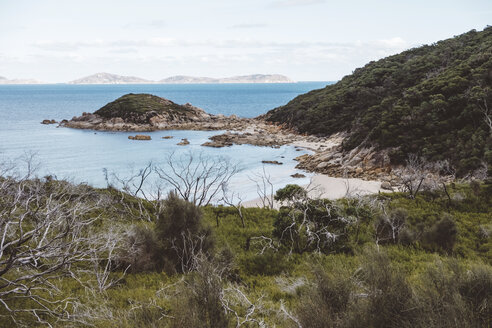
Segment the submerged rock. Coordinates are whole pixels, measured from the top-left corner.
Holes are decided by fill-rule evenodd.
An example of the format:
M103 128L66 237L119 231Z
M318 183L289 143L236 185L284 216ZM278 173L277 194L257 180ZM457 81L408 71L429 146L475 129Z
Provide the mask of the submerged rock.
M188 139L186 138L184 138L181 140L182 141L176 144L182 146L185 145L189 145L190 143Z
M280 162L279 162L275 160L272 161L268 160L263 160L262 163L265 164L270 164L281 165L284 163Z
M134 136L128 136L128 139L135 140L151 140L151 137L147 135L136 135Z

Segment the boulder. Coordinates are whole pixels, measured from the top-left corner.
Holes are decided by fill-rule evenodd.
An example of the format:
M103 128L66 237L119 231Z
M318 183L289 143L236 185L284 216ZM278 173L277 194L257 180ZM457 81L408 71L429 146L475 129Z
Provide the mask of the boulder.
M50 119L45 119L40 123L43 124L55 124L57 123L54 119L48 120Z
M392 186L389 182L385 181L381 183L381 189L387 190L391 190L391 191L393 190Z
M163 136L162 139L171 139L174 137L172 136Z
M293 174L292 173L291 177L296 178L302 178L307 177L303 174L297 173Z
M326 162L332 159L335 155L336 154L331 153L327 153L329 154L325 154L317 158L321 162Z

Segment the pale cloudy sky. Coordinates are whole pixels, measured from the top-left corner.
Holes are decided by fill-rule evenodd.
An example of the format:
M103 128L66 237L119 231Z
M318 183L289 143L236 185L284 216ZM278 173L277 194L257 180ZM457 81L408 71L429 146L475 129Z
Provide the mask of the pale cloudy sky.
M481 30L492 22L492 0L414 0L410 1L396 0L340 0L182 0L178 1L156 0L0 0L0 75L9 78L33 78L48 82L63 82L98 72L107 72L124 75L132 75L150 79L160 79L174 75L185 75L219 77L258 73L275 73L284 74L296 80L337 80L368 62L419 45L433 42L474 29Z

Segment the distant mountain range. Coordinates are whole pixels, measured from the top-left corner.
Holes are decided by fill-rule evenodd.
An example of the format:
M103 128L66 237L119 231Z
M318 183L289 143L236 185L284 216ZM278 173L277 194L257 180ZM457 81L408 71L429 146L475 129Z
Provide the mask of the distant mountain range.
M44 83L33 79L8 79L4 77L0 76L0 84L42 84Z
M148 80L136 77L130 76L123 76L114 74L106 73L97 73L95 74L78 79L68 82L68 84L136 84L155 83L155 82Z
M285 76L277 74L259 74L221 78L198 77L184 76L173 76L157 81L148 80L131 76L124 76L107 73L97 73L92 75L68 82L68 84L147 84L154 83L177 84L208 83L293 83L294 81Z
M180 84L193 83L293 83L294 81L287 77L283 75L275 74L255 74L253 75L237 76L222 78L199 77L183 76L174 76L158 81L164 83Z

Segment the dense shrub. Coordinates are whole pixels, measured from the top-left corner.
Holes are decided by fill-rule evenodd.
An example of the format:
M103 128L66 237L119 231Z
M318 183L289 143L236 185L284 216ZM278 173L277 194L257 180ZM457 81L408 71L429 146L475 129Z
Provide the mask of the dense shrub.
M349 274L345 272L340 272L328 273L319 268L315 269L315 284L308 289L302 297L297 310L297 317L302 327L311 328L342 327L346 319L348 309L352 301L352 295L354 287Z
M424 233L422 240L424 247L427 249L435 251L441 251L449 253L453 251L453 248L456 242L457 234L457 229L456 224L450 215L445 215L440 219L426 231Z
M412 290L404 275L393 267L387 256L383 253L372 250L364 251L362 267L352 276L348 273L334 275L321 271L316 272L316 284L303 297L297 310L297 315L303 328L330 327L412 327L417 322L419 315L419 309L414 298Z
M127 246L119 255L118 260L122 267L128 267L130 272L134 273L139 272L158 271L162 270L163 264L163 259L160 250L160 246L157 237L153 228L146 226L135 226L133 230L129 235L127 239Z
M214 240L211 229L208 225L203 222L201 209L192 203L179 198L176 193L171 192L163 202L155 225L145 226L136 226L128 238L126 251L120 253L119 262L124 266L130 266L130 272L155 271L160 271L164 270L169 273L182 273L193 269L195 256L199 254L208 254L214 244Z
M467 269L455 260L433 262L411 285L406 273L396 267L382 251L366 250L361 256L362 263L359 269L353 274L336 271L328 272L318 268L315 272L315 284L302 294L296 313L299 322L303 328L332 327L386 327L390 328L411 327L489 327L492 322L492 271L489 266L477 265Z
M183 287L179 292L174 309L170 327L175 328L186 328L190 327L199 328L227 328L231 320L230 316L225 310L222 302L223 296L223 289L220 271L222 267L218 267L213 263L200 258L197 267L197 271L188 276Z
M337 204L328 200L319 200L305 199L304 201L295 203L292 207L282 207L278 213L274 226L273 236L277 238L281 244L289 250L297 253L301 253L309 251L326 252L334 252L348 250L348 242L349 238L347 229L352 222L348 218L344 216Z
M389 243L397 243L401 238L404 242L408 242L409 236L408 229L403 233L408 216L408 214L405 210L400 208L396 208L387 214L385 213L380 216L376 222L375 229L376 234L376 238L380 244Z
M164 270L174 272L186 272L192 268L195 255L201 253L207 254L212 249L214 242L211 228L204 223L202 219L202 212L200 208L192 203L182 199L174 192L171 192L164 201L156 223L156 237L160 243L161 251L164 260Z
M482 265L475 266L468 270L456 261L448 261L446 262L438 262L430 266L421 278L422 284L418 292L423 311L421 321L423 327L489 327L492 323L492 271L489 267Z

